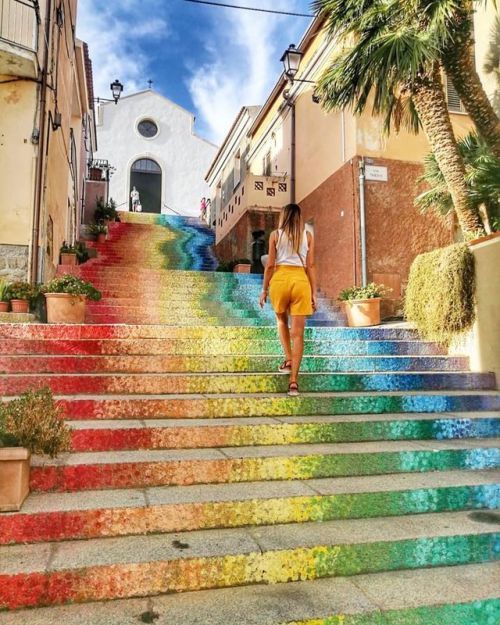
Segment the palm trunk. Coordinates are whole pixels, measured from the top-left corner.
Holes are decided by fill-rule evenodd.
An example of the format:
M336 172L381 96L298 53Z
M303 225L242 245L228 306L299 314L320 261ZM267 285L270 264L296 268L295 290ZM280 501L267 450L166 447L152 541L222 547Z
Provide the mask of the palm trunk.
M457 216L463 232L471 232L484 233L484 227L478 211L469 202L468 191L465 179L465 168L463 160L459 152L449 116L438 65L436 63L431 74L423 75L410 86L415 106L423 128L450 192Z
M473 121L478 131L497 158L500 158L500 121L485 91L475 67L474 56L474 44L472 32L473 8L471 0L465 0L456 16L456 32L452 43L445 48L442 57L443 67L452 81L465 109Z

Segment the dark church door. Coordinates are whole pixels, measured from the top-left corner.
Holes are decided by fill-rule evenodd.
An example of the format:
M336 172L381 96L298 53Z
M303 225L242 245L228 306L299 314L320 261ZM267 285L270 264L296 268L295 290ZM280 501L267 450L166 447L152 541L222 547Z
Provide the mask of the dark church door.
M142 212L151 213L161 213L162 177L162 170L156 161L147 158L143 158L134 162L131 169L130 184L130 193L134 186L139 193ZM130 202L130 210L131 208L131 200Z

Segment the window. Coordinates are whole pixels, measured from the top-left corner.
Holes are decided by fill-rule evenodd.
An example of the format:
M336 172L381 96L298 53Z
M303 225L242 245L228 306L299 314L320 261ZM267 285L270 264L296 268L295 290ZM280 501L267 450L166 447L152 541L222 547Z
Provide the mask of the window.
M446 75L446 86L447 102L448 110L451 112L459 112L463 113L465 111L459 96L450 78Z
M153 159L140 159L134 162L132 168L132 172L148 173L157 174L161 174L161 169L159 165Z
M138 131L140 135L146 138L153 138L157 135L159 130L157 124L153 120L149 119L145 119L140 121L137 127Z

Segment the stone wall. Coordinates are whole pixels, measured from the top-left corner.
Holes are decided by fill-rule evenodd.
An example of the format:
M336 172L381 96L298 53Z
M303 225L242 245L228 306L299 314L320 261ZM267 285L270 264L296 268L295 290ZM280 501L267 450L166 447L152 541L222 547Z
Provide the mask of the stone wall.
M453 227L451 221L431 213L423 215L414 207L414 199L421 189L417 182L422 170L419 164L396 160L376 159L376 165L386 166L388 170L388 182L365 181L365 197L368 280L382 283L393 289L391 295L383 304L383 317L391 316L399 312L401 300L412 261L418 254L453 243ZM359 161L358 156L340 169L301 202L306 220L313 220L316 244L316 262L319 286L329 297L337 297L340 290L354 284L361 284L361 269L359 223Z
M0 244L0 278L8 281L27 280L28 274L28 246Z

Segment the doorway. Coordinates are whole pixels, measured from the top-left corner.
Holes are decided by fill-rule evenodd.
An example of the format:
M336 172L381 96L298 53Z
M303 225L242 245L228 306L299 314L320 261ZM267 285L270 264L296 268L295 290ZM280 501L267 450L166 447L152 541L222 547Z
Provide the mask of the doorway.
M162 190L162 172L161 168L156 161L148 158L142 158L135 161L131 167L130 186L129 197L134 186L139 193L140 203L142 207L142 212L151 213L161 213ZM132 203L130 198L129 201L129 209L132 210Z

